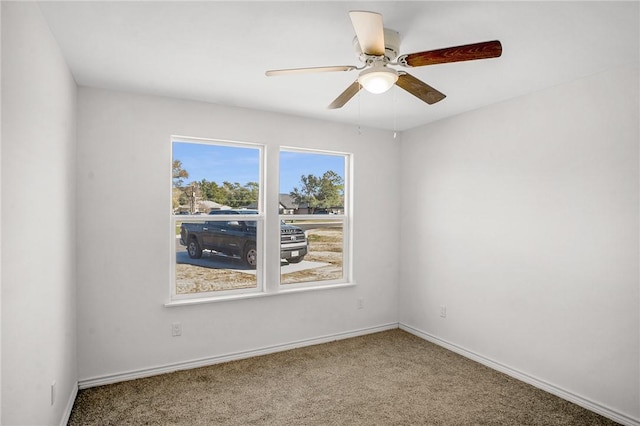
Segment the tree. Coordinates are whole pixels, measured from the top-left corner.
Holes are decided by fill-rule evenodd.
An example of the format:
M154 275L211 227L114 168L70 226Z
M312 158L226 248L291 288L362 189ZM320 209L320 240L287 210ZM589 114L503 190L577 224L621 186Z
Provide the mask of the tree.
M202 199L212 201L221 204L226 204L226 198L227 200L226 192L223 187L219 186L216 182L212 182L202 179L199 183Z
M185 179L189 177L189 173L184 169L180 160L173 160L172 166L172 170L173 186L176 187L181 187Z
M342 177L333 171L326 171L323 175L319 183L319 190L316 198L319 203L318 207L327 208L342 206L343 202L344 189Z
M238 182L232 183L225 181L222 187L226 193L226 199L225 204L234 208L246 207L254 203L257 203L258 199L259 184L255 182L250 182L242 186Z
M312 212L319 208L328 208L341 206L344 193L343 179L335 172L330 170L325 172L321 177L317 177L311 174L301 176L301 188L295 187L290 194L297 204L307 204Z
M318 178L313 175L309 174L308 176L302 175L300 179L301 188L295 187L290 193L291 197L295 200L298 205L307 204L311 209L315 208L317 204L316 195L318 191Z

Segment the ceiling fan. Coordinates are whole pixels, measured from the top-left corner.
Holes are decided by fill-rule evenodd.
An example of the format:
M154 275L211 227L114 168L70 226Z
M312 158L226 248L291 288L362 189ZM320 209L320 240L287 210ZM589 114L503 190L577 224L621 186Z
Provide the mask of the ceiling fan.
M400 36L398 32L384 27L381 13L365 11L350 11L349 13L356 35L352 41L359 60L364 64L359 67L351 65L272 70L266 71L266 76L307 73L360 70L360 74L356 80L329 105L329 109L341 108L363 88L372 93L382 93L388 90L395 84L428 104L433 104L445 98L444 94L402 70L397 70L390 66L398 66L406 68L418 67L437 64L500 57L502 53L502 45L498 40L401 55L399 57Z

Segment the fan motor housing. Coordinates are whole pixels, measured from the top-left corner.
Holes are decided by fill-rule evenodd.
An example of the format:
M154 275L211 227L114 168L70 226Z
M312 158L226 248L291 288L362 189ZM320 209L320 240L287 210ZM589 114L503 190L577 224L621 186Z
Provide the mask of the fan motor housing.
M384 56L386 60L390 62L394 60L399 54L400 40L400 34L396 31L388 28L384 28L385 53ZM358 38L355 36L353 40L353 44L355 51L356 55L359 59L361 61L366 63L370 56L362 52Z

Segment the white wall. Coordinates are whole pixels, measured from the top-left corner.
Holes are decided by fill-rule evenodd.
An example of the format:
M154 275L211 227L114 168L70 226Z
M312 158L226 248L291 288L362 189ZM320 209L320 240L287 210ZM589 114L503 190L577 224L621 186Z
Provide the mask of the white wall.
M403 227L401 264L400 323L536 379L604 408L636 420L640 419L639 216L639 121L638 68L611 71L405 132L402 143L402 209ZM441 304L447 307L446 319L439 316Z
M2 425L40 425L60 423L77 389L75 274L75 148L76 85L36 4L2 2L2 216ZM56 381L56 402L51 406L51 383Z
M78 325L79 375L81 380L112 377L123 373L257 349L397 323L397 297L399 234L397 209L387 207L398 205L399 148L391 132L363 129L362 135L353 127L293 117L202 103L81 88L78 100ZM171 138L172 134L263 143L267 145L267 156L277 155L278 145L309 147L352 152L355 156L355 275L358 286L352 287L182 307L163 307L169 298L170 260L169 233ZM171 322L182 322L182 337L171 337ZM357 298L364 298L364 309L357 310Z

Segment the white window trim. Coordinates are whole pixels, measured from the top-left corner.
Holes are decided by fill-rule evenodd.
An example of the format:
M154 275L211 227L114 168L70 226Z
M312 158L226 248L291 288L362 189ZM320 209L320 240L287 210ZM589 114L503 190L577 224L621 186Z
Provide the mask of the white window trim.
M176 294L176 272L175 229L177 221L203 221L202 215L170 215L171 248L170 253L170 288L169 299L163 306L169 307L218 302L312 291L352 287L356 285L353 275L353 222L352 218L353 206L353 153L285 146L269 146L253 142L247 142L173 135L170 140L171 144L171 156L173 160L173 142L209 144L237 147L255 148L259 150L259 195L257 215L217 215L214 220L232 220L243 219L256 221L258 226L256 246L260 248L259 266L256 270L257 284L256 288L230 290L184 294ZM345 161L344 177L345 183L344 192L345 210L343 215L332 215L331 220L341 221L343 226L343 277L336 280L281 284L279 254L281 241L279 224L281 219L290 219L291 215L268 214L272 210L278 213L279 201L279 154L284 151L343 156ZM304 220L305 218L318 219L312 215L296 215L296 219ZM169 188L173 187L172 174L169 170ZM271 257L278 257L277 262L272 262ZM268 237L270 233L277 236ZM168 206L171 207L171 197Z
M258 260L259 265L266 265L265 256L265 220L264 207L266 172L265 162L266 150L266 145L254 142L234 141L218 139L191 137L180 135L172 135L170 139L171 149L171 163L173 159L173 143L187 143L257 149L259 154L259 191L257 203L258 214L248 215L218 215L207 219L212 220L251 220L257 222L256 239L256 244L260 256ZM193 220L202 221L203 215L180 215L170 214L170 223L171 246L170 253L170 279L169 300L165 306L177 303L202 299L248 296L264 292L265 284L264 266L256 268L256 274L257 284L255 288L227 290L222 291L181 294L177 294L176 277L176 270L175 229L177 221ZM172 169L168 171L170 195L174 184L173 183ZM169 197L169 212L171 209L171 197Z
M344 214L338 215L332 215L325 219L330 220L341 221L343 226L343 273L341 278L334 280L314 281L295 283L282 284L280 278L280 273L278 276L278 292L287 292L300 289L312 289L353 284L353 278L352 250L353 244L352 214L353 208L353 154L345 152L318 149L284 146L280 146L278 152L295 152L308 154L331 155L344 158L344 198L345 202L344 209ZM306 214L304 215L294 215L296 220L317 220L319 216ZM279 220L284 220L291 219L292 215L278 215Z

